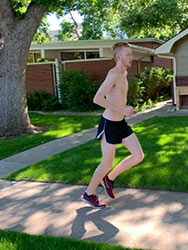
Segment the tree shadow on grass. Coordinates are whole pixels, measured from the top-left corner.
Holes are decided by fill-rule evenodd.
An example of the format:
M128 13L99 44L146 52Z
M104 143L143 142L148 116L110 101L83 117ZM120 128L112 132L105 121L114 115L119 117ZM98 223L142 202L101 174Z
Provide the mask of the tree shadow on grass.
M171 117L169 118L153 118L134 126L134 129L142 145L145 156L144 161L138 165L132 168L118 177L116 181L116 186L138 188L153 189L188 192L188 171L187 167L188 161L188 148L184 146L188 144L188 127L185 121L182 122L183 117ZM115 165L119 163L125 156L125 148L121 146L117 151Z
M125 187L178 191L188 191L188 171L187 167L188 161L188 150L186 146L188 143L188 127L186 121L181 117L171 118L153 118L143 122L134 126L134 129L142 145L145 155L144 161L140 164L130 169L118 177L115 183L116 186ZM53 182L58 182L83 185L88 184L94 171L101 160L100 142L96 141L92 141L52 157L44 161L34 165L15 174L11 175L12 178L19 177L19 180L29 180ZM122 160L130 153L122 146L118 146L114 166Z
M39 131L41 126L42 127L48 128L48 130L42 133L38 133L30 135L15 137L7 139L8 138L2 138L0 141L0 160L10 156L24 151L45 143L76 133L80 132L87 129L94 128L98 123L100 117L96 116L90 116L86 117L82 116L49 116L36 114L32 114L33 119L32 120L35 126L38 126Z

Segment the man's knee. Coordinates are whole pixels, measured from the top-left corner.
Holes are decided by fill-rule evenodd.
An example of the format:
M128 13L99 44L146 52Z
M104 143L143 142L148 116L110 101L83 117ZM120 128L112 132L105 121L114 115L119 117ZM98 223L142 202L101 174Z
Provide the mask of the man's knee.
M144 157L144 155L143 151L140 151L134 154L132 154L134 160L136 164L137 164L143 161Z
M141 151L139 157L139 162L142 162L144 159L144 153L145 152Z
M101 165L103 168L107 169L111 169L112 168L114 159L110 159L106 160L102 160Z

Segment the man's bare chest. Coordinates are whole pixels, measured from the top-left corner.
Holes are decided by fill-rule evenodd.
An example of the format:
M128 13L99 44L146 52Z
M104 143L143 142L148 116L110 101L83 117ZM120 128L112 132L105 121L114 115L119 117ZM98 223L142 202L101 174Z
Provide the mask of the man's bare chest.
M123 96L127 94L128 90L128 83L126 79L124 79L122 80L117 83L116 83L114 87L116 88L113 90L121 95L123 95Z

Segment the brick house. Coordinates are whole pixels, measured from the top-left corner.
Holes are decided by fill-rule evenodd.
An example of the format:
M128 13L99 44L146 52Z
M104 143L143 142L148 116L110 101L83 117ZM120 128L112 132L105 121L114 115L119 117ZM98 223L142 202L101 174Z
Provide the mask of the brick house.
M42 90L54 94L57 92L58 96L60 94L58 86L59 86L64 70L78 69L78 70L89 73L92 79L102 82L104 79L107 73L115 64L114 60L112 57L112 53L111 49L114 43L119 42L130 42L133 53L133 62L128 74L128 78L134 77L139 73L144 71L146 67L166 67L170 69L172 68L172 60L167 58L161 58L155 55L155 49L164 43L162 40L147 38L149 39L137 39L115 40L109 40L67 41L62 42L60 41L54 41L41 44L32 43L30 49L26 74L26 87L27 93L31 93L34 91L40 91ZM45 61L47 62L40 62Z
M173 69L174 73L173 82L173 103L177 108L178 109L181 107L188 108L188 28L178 34L168 41L160 46L155 50L155 54L162 58L172 59L173 61Z

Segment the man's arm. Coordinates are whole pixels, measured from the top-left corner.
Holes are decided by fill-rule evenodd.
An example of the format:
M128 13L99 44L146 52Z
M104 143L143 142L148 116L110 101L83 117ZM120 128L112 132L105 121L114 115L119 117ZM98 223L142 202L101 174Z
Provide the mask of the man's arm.
M109 93L111 89L115 84L118 80L118 75L114 73L109 71L106 78L98 90L95 96L94 97L93 102L98 105L104 108L112 110L120 113L124 115L129 116L133 113L133 109L132 107L128 107L122 108L117 106L110 102L105 98L108 93Z
M115 105L114 104L110 102L105 98L107 94L108 94L113 86L114 86L116 81L117 81L117 74L113 73L109 71L106 78L98 90L94 97L93 102L98 105L104 108L110 109L117 112L121 113L121 112L120 108Z

